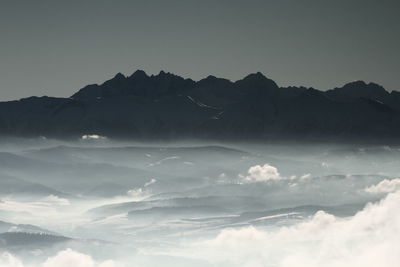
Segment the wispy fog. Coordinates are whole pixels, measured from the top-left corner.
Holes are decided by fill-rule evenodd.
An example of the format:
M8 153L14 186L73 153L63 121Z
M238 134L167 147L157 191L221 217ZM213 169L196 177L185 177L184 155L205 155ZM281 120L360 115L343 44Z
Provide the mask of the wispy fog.
M193 141L161 143L140 143L116 141L97 135L86 135L75 141L60 141L43 138L35 139L4 139L0 141L0 267L116 267L200 266L253 267L351 267L400 267L400 146L318 144L204 143Z

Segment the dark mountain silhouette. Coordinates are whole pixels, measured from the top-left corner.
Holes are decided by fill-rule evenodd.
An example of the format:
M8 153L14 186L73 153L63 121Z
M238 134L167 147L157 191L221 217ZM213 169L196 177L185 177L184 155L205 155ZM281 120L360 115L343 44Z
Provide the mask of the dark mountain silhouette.
M196 82L170 73L161 72L157 75L147 75L144 71L138 70L129 77L119 74L100 85L95 84L86 86L69 98L39 97L31 97L16 101L0 102L0 131L1 135L25 136L74 137L89 134L96 134L111 137L134 138L179 138L184 137L207 138L297 138L397 138L400 133L400 92L394 91L390 93L378 84L357 81L326 91L320 91L312 88L298 87L280 87L272 80L259 73L251 74L235 82L211 76Z

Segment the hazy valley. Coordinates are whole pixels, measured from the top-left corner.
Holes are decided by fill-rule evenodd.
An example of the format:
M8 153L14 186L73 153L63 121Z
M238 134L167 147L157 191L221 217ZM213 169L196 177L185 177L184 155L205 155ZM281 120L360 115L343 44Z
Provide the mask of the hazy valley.
M115 141L97 136L86 136L79 140L69 142L46 139L8 139L0 144L0 248L3 252L0 258L0 266L238 266L322 266L359 266L377 266L372 264L374 257L386 259L385 266L395 266L399 259L399 216L395 215L399 207L399 181L400 146L281 143L226 143L187 141L164 143L140 143ZM321 248L316 258L314 254L317 247ZM366 254L358 256L360 249ZM377 253L367 253L378 248Z

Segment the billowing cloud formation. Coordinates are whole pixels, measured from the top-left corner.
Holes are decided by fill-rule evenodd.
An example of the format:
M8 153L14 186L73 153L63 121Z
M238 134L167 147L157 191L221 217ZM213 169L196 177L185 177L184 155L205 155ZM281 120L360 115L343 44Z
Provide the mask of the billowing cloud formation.
M277 168L274 167L268 164L266 164L262 166L261 165L257 165L250 167L248 171L248 175L245 177L244 181L249 182L260 182L272 180L277 180L281 179L281 177L277 169Z
M400 262L400 214L396 211L400 210L400 192L390 194L384 199L378 203L368 205L353 217L345 218L338 218L322 211L318 212L308 220L293 226L277 228L276 230L263 230L252 227L237 229L224 229L214 239L190 245L186 256L193 255L199 259L207 259L213 264L220 266L243 266L300 267L355 267L375 267L379 266L392 267L398 267Z
M68 249L58 253L57 255L48 259L43 265L43 267L72 267L70 266L79 267L91 267L95 266L95 263L91 256L76 252L70 249Z
M21 261L9 253L5 252L0 254L0 267L23 267L23 265Z
M48 258L40 267L102 267L117 267L122 266L111 260L108 260L100 263L96 263L91 256L74 251L70 249L66 249L57 253L58 254L53 257ZM20 260L9 253L5 252L6 253L0 254L0 267L29 267L24 265ZM31 265L28 266L31 267Z
M395 178L397 179L388 180L390 179L385 179L376 185L373 185L365 189L366 192L374 194L385 193L395 192L395 191L400 189L400 178Z
M258 151L242 156L237 152L214 147L188 148L160 148L152 144L144 146L122 142L115 145L109 140L78 146L56 146L49 150L46 141L44 149L19 151L16 157L0 152L0 161L7 164L0 166L0 176L13 175L21 181L16 185L23 185L25 180L35 185L33 194L22 195L20 189L13 195L8 184L12 179L1 179L0 219L13 224L2 224L3 238L15 238L22 246L14 247L3 244L0 254L1 267L43 267L44 263L62 266L63 259L70 258L90 267L108 267L122 261L127 267L164 266L218 267L259 266L289 267L378 266L399 266L399 199L392 197L397 193L376 195L368 194L364 190L388 177L398 177L400 153L397 159L386 162L391 155L374 157L375 166L369 165L373 156L347 159L347 151L322 156L320 147L314 150L319 154L303 157L297 153L281 151L278 158L273 157L273 150L268 150L271 155L260 155ZM54 237L14 233L22 231L29 233L54 232L74 239L61 242L55 241L54 246L44 248L42 241L52 245ZM352 204L375 200L379 197L386 200L365 208ZM344 218L336 217L323 211L316 213L316 208L352 217ZM319 165L319 159L331 164L328 169ZM147 165L167 158L157 167ZM191 167L184 165L185 160L196 163ZM2 251L8 250L15 255L5 254L1 259ZM370 175L354 175L358 173L370 173ZM289 153L291 158L286 158L285 153Z

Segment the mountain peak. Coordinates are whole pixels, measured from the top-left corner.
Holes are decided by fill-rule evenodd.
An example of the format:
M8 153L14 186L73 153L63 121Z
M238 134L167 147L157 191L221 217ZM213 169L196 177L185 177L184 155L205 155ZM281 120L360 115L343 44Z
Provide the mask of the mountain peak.
M148 77L148 76L145 71L139 69L135 71L129 78L139 78Z
M241 80L236 81L235 84L239 85L240 87L249 88L264 88L277 89L278 87L276 83L272 80L268 78L260 72L256 72L248 75Z
M218 82L220 81L232 83L228 80L223 78L219 78L215 76L211 75L208 75L207 77L200 80L197 82L201 83Z
M177 77L182 78L179 76L169 72L165 72L164 70L161 70L158 74L152 75L150 77L158 79L159 78L166 78Z
M344 85L344 86L327 91L328 96L338 100L348 100L352 98L365 98L374 100L383 101L385 97L389 95L389 94L382 86L375 83L367 83L363 81L359 80L357 81L351 82Z
M339 89L348 91L370 93L374 93L383 94L388 92L382 87L382 86L375 83L369 83L367 84L366 82L359 80L357 81L351 82L346 84L341 88L337 88Z
M350 86L367 86L367 83L365 81L361 80L355 80L357 81L350 82L345 84L343 87Z
M204 80L214 80L218 79L216 76L212 75L208 75Z
M174 76L179 76L174 74L173 73L167 72L166 72L163 70L161 70L158 75L155 75L159 77Z
M268 79L265 75L260 72L255 72L257 73L252 73L244 77L243 80L266 80Z
M126 78L126 76L119 72L120 73L118 73L114 76L113 80L116 79L117 80L121 80Z

